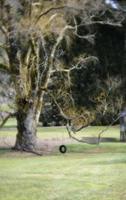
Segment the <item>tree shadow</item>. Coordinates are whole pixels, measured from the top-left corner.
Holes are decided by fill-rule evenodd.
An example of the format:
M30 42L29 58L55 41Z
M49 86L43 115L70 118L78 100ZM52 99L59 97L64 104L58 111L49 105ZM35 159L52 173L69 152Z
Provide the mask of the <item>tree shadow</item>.
M12 152L12 147L0 147L0 156L4 154Z
M101 137L99 141L101 143L116 143L120 142L120 140L116 138L108 137ZM88 143L93 144L97 144L98 142L98 137L83 137L82 140L86 141Z

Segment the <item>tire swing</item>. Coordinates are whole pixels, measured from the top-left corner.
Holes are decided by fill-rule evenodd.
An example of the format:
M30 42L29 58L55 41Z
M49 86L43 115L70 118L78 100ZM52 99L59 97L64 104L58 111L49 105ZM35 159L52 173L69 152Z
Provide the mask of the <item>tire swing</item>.
M66 153L67 149L68 148L64 145L60 145L59 148L60 153L64 153L62 154Z

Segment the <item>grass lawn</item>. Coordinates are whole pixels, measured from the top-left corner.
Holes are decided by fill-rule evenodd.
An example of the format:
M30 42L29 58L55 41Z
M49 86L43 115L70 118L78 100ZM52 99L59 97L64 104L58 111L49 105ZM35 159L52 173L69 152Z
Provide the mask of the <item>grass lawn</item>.
M52 138L64 138L68 137L68 134L65 127L40 127L39 125L38 130L38 134L36 135L40 138L47 138L45 139ZM0 129L0 137L7 136L15 136L17 131L16 128L16 120L14 118L10 118L2 129ZM93 136L97 137L100 131L106 129L106 127L102 126L94 126L82 130L81 132L77 133L78 138L79 137L85 137L83 136L91 137ZM113 137L119 139L119 126L112 126L114 127L110 127L103 135L105 137Z
M98 146L99 145L75 144L71 144L67 145L69 151L65 154L61 154L57 151L55 154L41 157L29 154L17 153L9 153L9 150L1 150L0 157L0 200L125 200L126 198L126 144L117 142L118 143L102 143ZM39 136L46 139L46 133L48 138L52 136L55 137L62 137L65 133L64 128L39 128ZM110 128L106 134L105 132L105 137L119 137L119 129L117 126ZM87 133L81 133L84 137L84 134L96 135L99 130L104 127L94 127L87 130ZM16 131L12 129L9 131L1 130L0 135L8 135L15 136Z
M36 200L85 200L125 200L126 198L126 175L125 171L126 167L126 145L123 144L123 148L118 148L119 151L113 152L110 151L108 152L97 151L93 150L88 152L84 150L82 144L78 150L78 145L74 146L74 153L70 152L64 155L58 154L54 156L50 156L38 157L33 156L26 157L20 154L15 156L10 156L5 155L1 156L0 161L0 199L3 200ZM104 147L101 147L101 150L104 150Z

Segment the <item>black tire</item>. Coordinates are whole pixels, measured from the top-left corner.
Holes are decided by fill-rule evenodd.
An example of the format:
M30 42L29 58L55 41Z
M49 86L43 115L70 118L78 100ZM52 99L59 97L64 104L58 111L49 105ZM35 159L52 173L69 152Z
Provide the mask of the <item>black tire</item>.
M62 153L66 153L67 149L68 148L64 145L62 145L59 147L59 151Z

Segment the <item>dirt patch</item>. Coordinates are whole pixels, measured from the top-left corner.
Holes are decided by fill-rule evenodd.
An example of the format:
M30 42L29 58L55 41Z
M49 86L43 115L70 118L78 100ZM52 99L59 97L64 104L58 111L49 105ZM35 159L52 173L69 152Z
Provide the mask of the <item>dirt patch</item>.
M59 146L63 144L68 145L66 144L71 144L76 143L78 142L71 140L73 139L67 138L61 139L57 138L54 138L50 139L37 139L37 142L38 152L40 152L44 155L53 154L57 152L58 154L59 152ZM4 137L0 137L0 155L5 154L10 154L10 153L14 156L18 155L22 156L23 154L23 152L18 152L13 150L13 151L11 150L15 143L15 138L10 136L6 136ZM30 155L30 153L25 153L26 155Z

